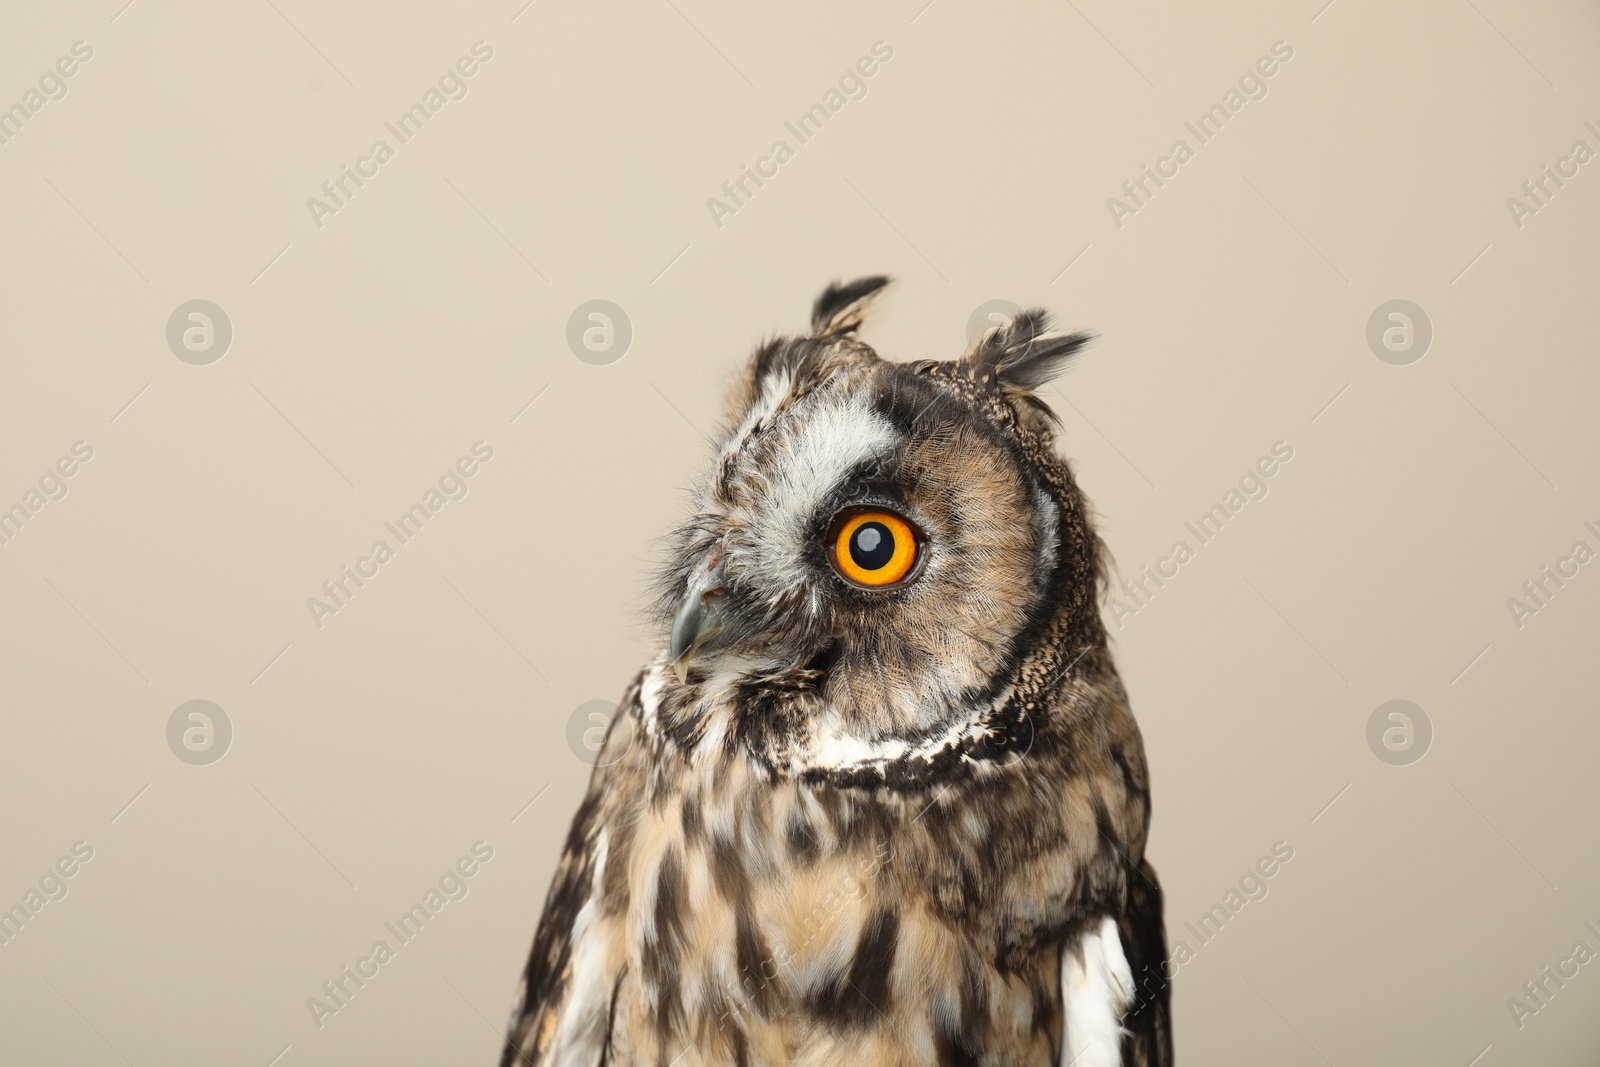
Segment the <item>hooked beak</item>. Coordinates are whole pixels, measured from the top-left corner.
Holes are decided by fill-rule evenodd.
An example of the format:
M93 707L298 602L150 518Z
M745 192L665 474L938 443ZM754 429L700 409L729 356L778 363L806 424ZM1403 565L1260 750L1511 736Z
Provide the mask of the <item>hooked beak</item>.
M715 646L718 638L728 630L730 621L724 605L727 589L720 583L721 548L714 550L690 578L684 598L675 616L670 638L669 655L680 682L686 682L689 665L696 655Z

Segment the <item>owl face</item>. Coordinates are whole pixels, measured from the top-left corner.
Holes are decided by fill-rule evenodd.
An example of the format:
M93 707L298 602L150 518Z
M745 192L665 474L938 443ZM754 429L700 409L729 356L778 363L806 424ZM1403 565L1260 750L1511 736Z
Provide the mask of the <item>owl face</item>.
M1062 463L1048 475L1039 468L1040 445L1048 446L1049 420L1030 388L1086 338L1044 338L1042 315L1028 316L980 342L958 361L887 363L854 336L863 305L884 280L868 279L819 298L810 337L773 341L759 350L732 392L729 430L699 496L697 512L681 531L667 583L670 624L669 654L681 685L714 702L718 694L779 679L805 695L807 725L865 744L933 732L987 697L1026 651L1031 627L1046 611L1063 539Z

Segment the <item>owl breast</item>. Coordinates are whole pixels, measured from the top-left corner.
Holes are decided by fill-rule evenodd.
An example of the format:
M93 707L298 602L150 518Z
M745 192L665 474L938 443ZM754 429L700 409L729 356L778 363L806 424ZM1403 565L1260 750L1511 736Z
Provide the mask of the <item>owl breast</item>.
M918 790L852 789L775 776L755 762L705 751L685 754L667 745L657 751L657 772L639 784L629 833L612 840L616 901L609 920L615 950L625 962L613 1034L626 1035L640 1061L676 1063L837 1063L848 1056L869 1064L950 1062L1055 1063L1062 1039L1061 945L1077 934L1068 917L1093 914L1093 896L1114 889L1095 865L1115 821L1081 781L1051 798L1039 793L1036 775L1046 764L990 768L988 774Z

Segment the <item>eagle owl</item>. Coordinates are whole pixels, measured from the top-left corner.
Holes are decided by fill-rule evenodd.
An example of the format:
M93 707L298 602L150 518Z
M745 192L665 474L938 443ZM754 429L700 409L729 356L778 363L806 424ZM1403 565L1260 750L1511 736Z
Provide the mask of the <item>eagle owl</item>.
M630 683L568 837L514 1004L502 1065L697 1067L704 1065L1168 1065L1172 1060L1160 887L1144 857L1150 806L1143 745L1100 622L1101 546L1068 465L1053 449L1054 416L1035 393L1090 338L1050 332L1044 311L1023 312L948 361L886 362L857 337L865 308L888 280L877 276L830 287L816 300L809 335L764 343L732 386L726 431L664 570L659 653Z

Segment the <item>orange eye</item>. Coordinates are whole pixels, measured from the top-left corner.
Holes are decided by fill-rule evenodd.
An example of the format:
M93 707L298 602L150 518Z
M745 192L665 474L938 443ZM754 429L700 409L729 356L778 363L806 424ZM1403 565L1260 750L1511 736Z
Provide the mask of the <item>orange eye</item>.
M918 555L917 537L911 526L902 518L887 511L868 509L843 514L842 522L837 520L830 553L834 567L848 580L866 587L883 587L902 581L914 568Z

